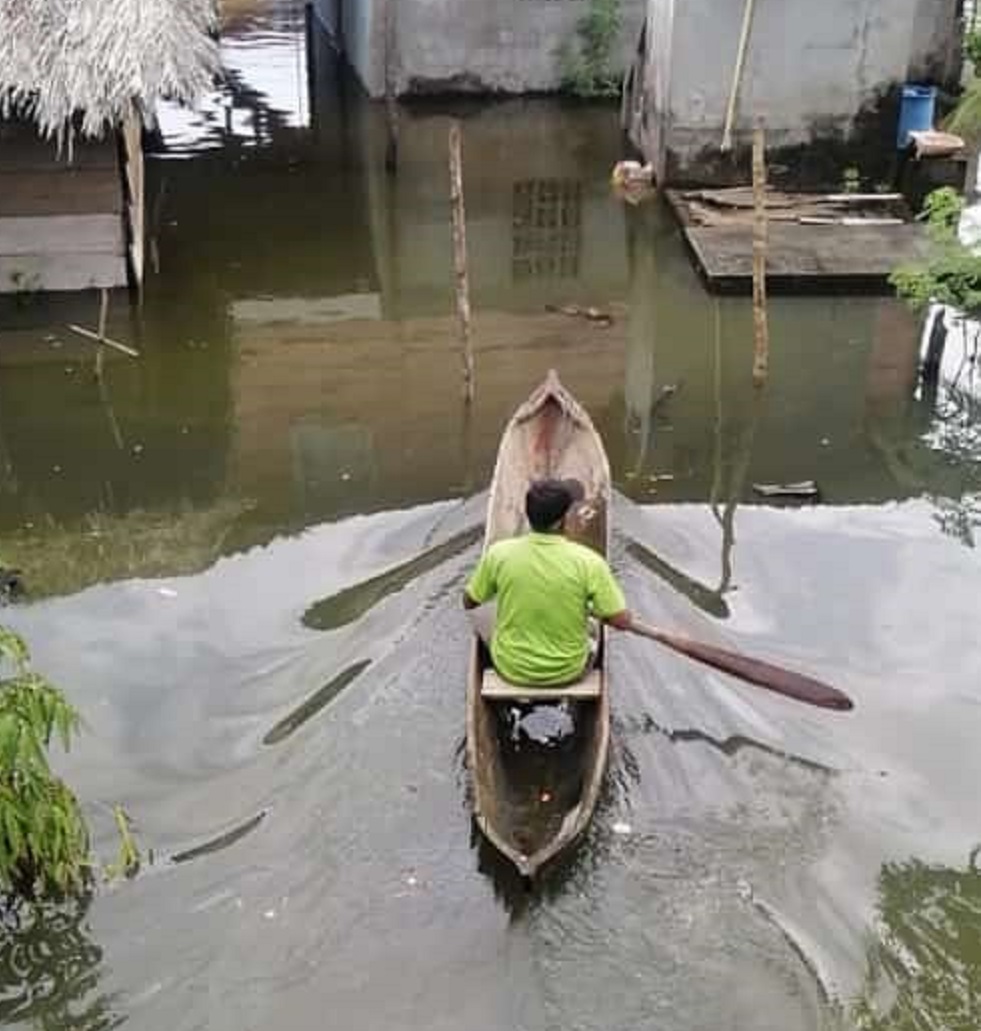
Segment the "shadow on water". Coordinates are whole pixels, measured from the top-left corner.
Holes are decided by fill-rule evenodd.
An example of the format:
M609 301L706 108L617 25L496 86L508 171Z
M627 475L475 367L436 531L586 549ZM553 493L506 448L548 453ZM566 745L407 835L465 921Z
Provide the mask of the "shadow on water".
M303 624L311 629L333 630L354 622L386 597L403 589L415 579L464 551L479 539L483 528L475 528L459 534L404 563L372 578L347 588L310 606L302 617Z
M262 810L257 814L228 831L200 845L173 855L171 861L178 864L190 861L206 855L214 854L232 846L259 827L268 814L268 810Z
M283 741L324 708L361 675L371 664L371 660L362 660L348 667L308 698L267 732L262 741L263 745L274 745Z
M645 546L636 541L630 541L626 547L626 553L636 560L645 568L657 576L675 590L686 597L696 606L707 613L720 619L727 619L730 614L729 607L720 590L709 587L679 570Z
M826 765L791 753L787 751L740 734L719 738L697 729L679 729L671 730L658 724L648 713L643 716L623 719L617 729L625 735L636 734L656 734L665 738L672 743L702 743L731 758L745 750L756 751L792 764L807 770L833 776L837 771Z
M883 865L879 875L878 894L879 932L868 954L864 991L854 1009L855 1020L865 1031L890 1031L909 1028L919 1031L976 1031L981 1020L981 869L977 866L980 846L973 851L964 869L926 864L915 859Z
M108 1031L121 1025L125 1018L116 1011L113 998L97 991L104 961L102 949L92 939L86 922L90 898L57 905L18 906L5 911L0 936L0 1025L26 1024L41 1029L54 1028L76 1031Z

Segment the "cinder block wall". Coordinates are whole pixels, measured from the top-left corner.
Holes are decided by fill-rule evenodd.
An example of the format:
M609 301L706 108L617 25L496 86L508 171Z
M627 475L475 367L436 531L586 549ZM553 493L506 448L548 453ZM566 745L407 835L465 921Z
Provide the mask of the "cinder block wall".
M860 112L872 110L882 97L905 81L928 78L939 82L955 79L960 65L959 25L953 0L757 0L750 41L740 86L735 129L744 138L757 115L765 119L769 140L775 145L801 143L837 134L849 135ZM654 28L643 76L645 99L632 105L631 134L656 161L662 147L681 165L702 149L720 143L746 0L649 0L648 24Z

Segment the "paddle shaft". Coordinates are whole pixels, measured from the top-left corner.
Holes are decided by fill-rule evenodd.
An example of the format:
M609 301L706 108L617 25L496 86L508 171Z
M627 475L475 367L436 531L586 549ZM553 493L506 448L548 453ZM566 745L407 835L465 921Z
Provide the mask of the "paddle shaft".
M777 665L660 630L656 627L632 620L628 631L654 640L689 657L763 688L768 689L799 701L820 707L842 711L853 709L853 701L840 690L824 682Z

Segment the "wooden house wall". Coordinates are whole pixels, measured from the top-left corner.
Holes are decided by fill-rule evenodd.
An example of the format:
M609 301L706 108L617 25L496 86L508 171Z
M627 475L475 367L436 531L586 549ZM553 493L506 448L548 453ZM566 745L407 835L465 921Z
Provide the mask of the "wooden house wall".
M55 144L38 138L32 126L7 122L0 125L0 294L39 290L54 291L123 286L128 283L124 201L116 136L112 135L99 142L76 141L71 155L59 155Z

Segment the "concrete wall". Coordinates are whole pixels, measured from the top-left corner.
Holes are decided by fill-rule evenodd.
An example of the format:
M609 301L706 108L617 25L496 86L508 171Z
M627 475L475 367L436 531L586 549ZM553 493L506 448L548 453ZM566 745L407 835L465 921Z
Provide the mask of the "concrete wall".
M329 33L336 43L370 95L377 97L384 94L384 68L385 50L384 27L384 7L386 0L311 0L314 13L318 21Z
M770 145L805 143L822 136L850 133L859 114L874 107L889 90L912 77L955 78L958 61L956 2L949 0L756 0L750 43L739 92L736 133L744 139L755 115L765 118ZM649 125L634 117L631 134L655 162L663 160L665 150L681 167L707 145L717 147L721 139L745 4L744 0L649 0L647 26L656 28L643 81L646 95L642 106Z
M557 89L560 81L560 55L562 47L575 40L577 22L587 12L587 0L469 0L401 0L399 10L400 88L408 92L452 86L465 89L516 92ZM644 13L644 0L621 0L623 27L617 64L623 70L635 44Z
M453 91L518 93L555 90L560 85L560 49L575 39L577 22L587 11L588 0L312 0L319 19L331 30L340 22L340 37L345 55L371 96L378 97L384 94L386 41L385 8L391 2L392 61L396 88L399 95ZM643 21L646 0L621 0L623 24L617 63L619 71L627 66Z

